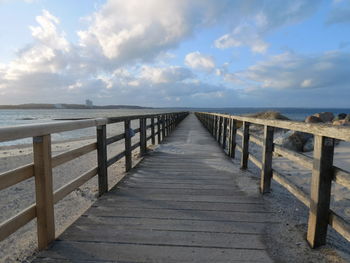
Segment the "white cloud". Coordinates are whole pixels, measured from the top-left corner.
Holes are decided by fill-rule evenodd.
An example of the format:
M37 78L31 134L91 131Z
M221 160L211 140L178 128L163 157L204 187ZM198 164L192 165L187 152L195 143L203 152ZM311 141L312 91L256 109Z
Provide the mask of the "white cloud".
M280 1L269 0L271 1L241 1L241 5L236 8L237 13L232 15L234 21L231 32L225 34L216 40L214 44L218 48L227 48L245 46L249 46L254 53L265 53L269 45L264 40L265 36L278 28L284 26L299 22L306 18L316 10L320 3L319 1L315 0L284 0L282 5Z
M149 81L156 84L165 83L172 83L182 81L188 79L193 78L193 75L191 71L185 68L176 66L172 66L164 68L157 67L143 66L141 71L140 78L144 80Z
M225 6L230 6L230 1L224 0L218 2L211 0L195 0L189 1L179 0L169 0L165 1L155 0L146 0L142 1L136 0L109 0L104 6L91 17L92 24L87 30L79 31L80 43L84 48L99 50L102 55L117 63L123 63L133 61L149 61L161 52L175 47L183 40L193 35L196 28L216 23Z
M260 88L283 90L313 89L317 90L321 89L335 92L348 89L350 81L350 76L348 66L350 63L350 53L335 51L321 54L307 56L290 53L285 53L271 57L267 60L250 67L246 70L234 74L241 80L245 81L245 85L250 86L254 86Z
M256 32L255 28L248 25L242 25L236 27L231 34L225 34L215 41L215 47L223 49L233 47L247 46L251 47L252 52L257 53L266 53L269 45L264 41L260 35Z
M186 55L185 60L185 64L190 67L194 69L201 70L209 72L213 70L215 67L215 62L213 57L201 54L200 52L196 51L197 52L193 52Z

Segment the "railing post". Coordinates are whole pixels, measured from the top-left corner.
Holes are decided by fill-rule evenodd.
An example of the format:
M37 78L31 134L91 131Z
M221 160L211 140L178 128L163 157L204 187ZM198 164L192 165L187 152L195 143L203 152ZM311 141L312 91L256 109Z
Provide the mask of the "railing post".
M162 137L163 141L166 135L165 126L165 115L162 115Z
M157 133L158 139L158 144L162 143L161 142L161 129L160 116L157 116L157 129L158 135Z
M230 139L230 156L231 158L235 158L236 141L236 132L237 134L236 121L233 119L231 119L231 125L230 134L231 132Z
M247 167L248 160L249 154L249 123L245 121L243 123L243 130L242 147L241 164L241 169L246 169Z
M51 135L45 135L43 136L33 137L34 170L35 180L36 207L37 225L38 246L39 250L45 249L55 238L55 228L54 215L53 194L52 170L51 159Z
M216 141L217 139L217 116L214 116L213 125L213 135Z
M107 154L106 133L106 125L99 125L101 126L97 126L97 150L98 172L98 179L99 197L108 191L107 159Z
M146 140L146 119L144 118L140 118L140 155L143 156L146 152L147 145L145 144L147 143Z
M273 146L274 128L269 126L264 125L264 140L263 145L262 160L261 175L261 179L260 190L262 194L270 192L271 181L272 177L272 166L273 150Z
M227 132L228 120L225 116L224 120L223 133L223 140L222 147L225 151L226 146L227 134Z
M151 117L151 141L154 146L155 144L155 128L154 117Z
M312 248L315 248L325 244L326 242L329 213L332 180L333 176L333 166L334 144L334 140L325 136L314 135L314 142L313 165L311 183L310 202L310 206L308 224L307 240Z
M127 173L132 167L132 158L131 143L130 124L130 120L125 120L124 123L125 142L125 167Z
M218 134L218 142L220 146L221 143L222 130L222 126L223 120L221 116L219 116L219 127L218 131L219 129Z

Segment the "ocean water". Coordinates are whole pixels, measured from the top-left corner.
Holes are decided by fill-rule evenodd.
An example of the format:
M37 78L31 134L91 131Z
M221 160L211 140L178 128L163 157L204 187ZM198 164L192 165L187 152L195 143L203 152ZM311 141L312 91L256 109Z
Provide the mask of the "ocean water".
M99 109L79 110L63 109L41 110L0 110L0 127L21 125L26 124L45 123L55 121L59 119L90 118L115 117L120 116L136 115L152 113L158 113L174 111L200 111L224 113L236 115L240 115L271 110L277 111L291 119L302 121L306 117L315 113L328 111L334 113L334 115L341 113L350 113L350 109L330 108L262 108L248 107L246 108L191 108L151 109ZM67 132L53 134L52 137L53 142L82 138L88 138L94 136L96 131L94 127ZM123 124L108 125L107 134L110 136L123 132ZM0 146L4 146L20 144L30 144L33 140L30 138L0 143ZM132 128L137 128L139 123L135 120L132 124Z

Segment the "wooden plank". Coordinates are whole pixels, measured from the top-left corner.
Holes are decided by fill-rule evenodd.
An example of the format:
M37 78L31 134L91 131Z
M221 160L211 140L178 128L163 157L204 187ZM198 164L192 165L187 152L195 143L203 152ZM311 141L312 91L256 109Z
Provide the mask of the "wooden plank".
M227 132L228 120L230 119L224 118L223 125L223 138L222 147L225 151L226 148L227 140Z
M54 218L53 195L52 169L51 160L51 135L46 135L33 138L33 151L35 183L36 207L37 224L38 246L39 250L45 249L55 238L55 225Z
M140 147L140 142L136 143L135 144L131 146L131 149L132 151L139 147Z
M273 170L273 178L274 180L285 188L292 194L307 207L310 207L310 199L308 195L298 186L296 185L292 182L285 176L282 175L282 174L275 170Z
M32 204L32 205L25 209L20 212L14 216L4 222L3 221L0 225L0 241L4 240L6 238L10 235L29 222L36 217L36 208L35 204Z
M21 182L30 178L34 176L34 167L33 163L32 163L20 167L0 174L0 190L4 189Z
M161 120L160 116L157 116L157 133L158 137L157 135L158 140L158 144L162 143L161 142Z
M333 138L346 141L350 141L350 127L344 126L335 126L331 124L327 124L309 123L295 121L277 120L262 119L256 118L239 116L233 115L229 115L213 113L206 113L208 114L212 114L219 117L220 116L231 118L240 121L244 121L249 122L254 124L271 126L272 127L303 132L312 134L322 136Z
M270 192L271 183L272 175L272 166L273 148L274 128L269 126L264 126L264 143L262 155L261 179L260 188L261 193L266 193Z
M166 132L165 127L166 124L165 123L165 115L163 114L161 118L162 128L162 139L163 141L166 136Z
M222 134L222 130L223 118L221 117L219 117L218 126L219 124L218 129L218 142L220 146L221 144Z
M13 140L30 137L41 136L48 134L56 133L80 129L102 125L107 123L107 119L93 119L91 120L64 121L60 121L48 123L34 124L24 125L20 125L12 127L6 127L0 128L0 142L8 141Z
M348 188L350 191L350 174L349 172L337 167L334 167L334 176L333 180L337 183Z
M151 135L152 143L154 146L156 142L155 141L155 124L154 117L152 117L151 120Z
M58 133L62 132L69 131L91 127L95 127L108 124L113 123L121 122L125 120L133 120L148 117L156 116L159 114L146 114L142 115L136 115L115 117L103 118L81 120L69 121L59 121L47 123L35 124L13 126L0 128L0 142L15 140L25 138L38 136L42 136L47 134ZM178 112L185 115L187 112Z
M95 167L86 172L77 178L74 179L70 181L70 182L56 190L54 193L54 203L56 203L61 200L66 196L75 190L88 181L95 176L98 172L98 168L96 167Z
M331 191L331 187L333 175L334 140L333 139L321 136L315 136L314 141L314 161L311 182L311 189L310 196L311 198L309 214L308 227L307 239L311 247L315 248L325 244L326 242L327 231L329 216L329 210Z
M57 155L52 157L52 166L53 168L79 157L97 149L97 144L98 143L94 142L74 149L68 151Z
M330 210L329 217L329 224L342 236L347 240L350 241L350 224L343 219L345 218L343 218L334 212L335 211Z
M146 136L146 131L145 126L146 120L143 118L141 118L139 122L140 128L140 155L142 156L146 154L146 143L147 145Z
M257 168L262 169L263 165L261 161L253 155L250 153L249 152L249 156L248 159L255 165L256 165Z
M125 151L122 151L124 152L119 153L107 160L107 167L111 166L112 165L121 159L125 156Z
M108 145L119 141L125 138L125 133L117 135L116 135L106 139L106 144Z
M107 160L107 154L106 133L106 125L100 125L102 126L97 126L97 150L98 172L98 179L99 197L108 191L108 187Z
M131 142L131 138L130 129L131 129L129 120L125 120L127 121L124 121L124 126L125 140L124 144L125 148L125 169L127 173L132 167L132 155Z
M264 224L260 224L248 222L235 222L225 223L207 220L209 221L174 219L167 219L149 218L141 220L137 218L109 217L86 216L79 218L77 224L82 225L106 225L121 229L150 229L161 230L190 231L216 232L235 233L260 234L264 234Z
M150 245L115 243L93 242L82 242L66 241L64 242L59 242L49 251L44 251L36 262L42 262L48 258L52 258L58 261L68 260L68 262L93 262L97 258L102 262L106 262L117 259L121 262L144 262L145 258L149 262L196 262L207 263L218 262L218 258L222 262L257 262L262 263L269 262L273 262L268 254L265 250L233 249L226 249L218 247L169 246ZM67 251L63 255L62 251Z
M264 249L264 245L259 235L240 233L225 233L188 231L173 231L149 229L129 229L127 231L110 226L108 230L104 226L96 225L91 226L86 225L82 227L72 227L70 233L61 235L60 239L64 241L71 241L84 240L84 242L106 242L110 243L114 242L123 243L128 243L148 245L160 245L183 246L206 247L217 247L233 249L241 248L252 249Z
M248 160L249 152L249 123L247 122L243 122L243 132L242 145L241 162L241 169L247 169Z

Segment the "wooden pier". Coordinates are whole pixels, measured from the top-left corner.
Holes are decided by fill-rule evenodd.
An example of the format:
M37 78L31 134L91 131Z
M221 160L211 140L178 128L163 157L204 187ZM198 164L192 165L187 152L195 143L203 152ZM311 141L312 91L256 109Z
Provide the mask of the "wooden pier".
M350 242L350 223L334 210L330 202L333 183L350 189L350 172L333 165L334 146L336 140L350 141L350 128L321 124L310 124L299 122L261 119L223 114L199 112L192 114L185 112L165 113L60 122L0 128L0 142L33 137L33 163L28 164L0 174L0 191L26 180L35 180L35 202L12 217L0 223L0 242L36 218L39 253L33 262L274 262L264 243L269 233L265 230L267 225L280 223L266 207L260 195L270 192L272 179L281 185L309 209L308 227L306 237L312 249L326 244L328 226ZM97 175L99 200L59 237L55 233L54 204ZM58 189L53 189L52 176L53 168L91 152L96 152L97 165ZM96 141L53 156L51 152L51 134L80 129L96 127ZM292 130L309 134L314 137L313 157L289 150L273 142L275 129ZM281 156L310 170L311 176L310 195L301 187L292 183L286 175L276 169L273 165L275 155ZM231 159L240 154L240 169L249 169L248 164L257 166L261 172L260 194L248 195L237 186L237 169ZM107 167L121 159L125 160L126 177L109 191ZM118 124L123 126L123 133L108 137L106 133L107 125ZM125 145L123 151L113 156L108 156L108 147L119 141ZM137 147L145 158L135 167L132 162L132 153ZM248 150L251 142L262 148L262 159L255 156ZM259 137L249 129L253 125L263 127L264 137ZM149 144L160 144L153 152L148 150ZM131 139L135 134L139 134L139 140ZM237 143L237 136L241 137L241 145Z
M247 196L236 187L231 161L193 114L183 121L163 143L158 149L151 153L116 186L112 190L105 194L83 215L58 238L49 249L42 251L33 262L273 262L269 256L264 243L264 227L269 223L275 223L273 216L264 206L262 199L258 196Z

